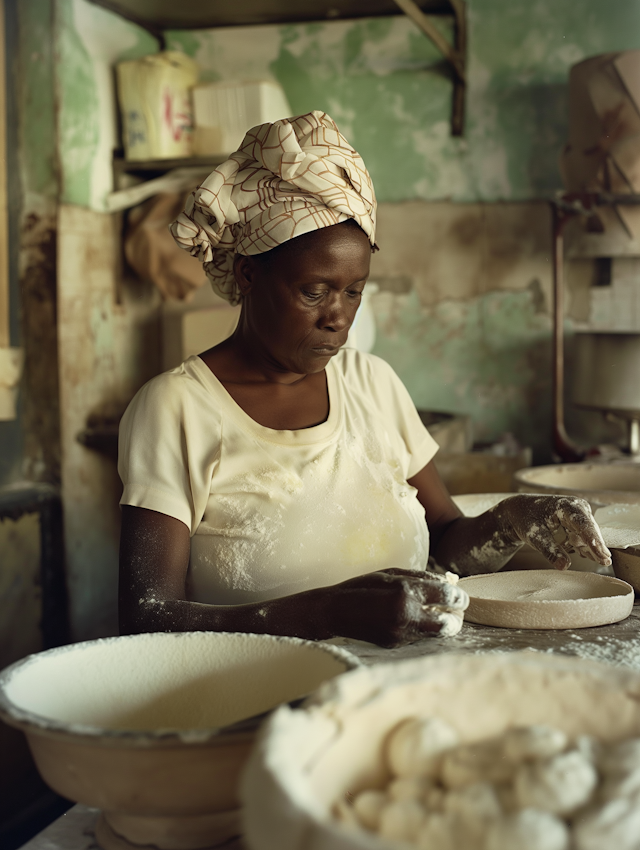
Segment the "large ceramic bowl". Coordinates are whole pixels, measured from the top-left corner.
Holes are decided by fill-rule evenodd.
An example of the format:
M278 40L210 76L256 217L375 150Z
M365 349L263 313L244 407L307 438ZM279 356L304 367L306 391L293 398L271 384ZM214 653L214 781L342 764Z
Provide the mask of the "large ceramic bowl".
M640 504L640 463L576 463L544 466L520 470L514 474L514 482L518 492L571 495L587 499L594 510L600 507L617 503Z
M614 574L619 578L632 586L636 594L640 594L640 546L623 549L611 549Z
M8 723L24 731L42 777L55 790L71 800L102 809L97 838L104 849L149 845L165 850L189 850L213 846L239 833L238 779L255 737L258 724L241 722L314 691L322 683L357 665L356 659L338 648L289 638L233 633L158 633L91 641L31 655L0 673L0 715Z
M391 729L404 719L415 715L441 717L451 724L464 742L500 734L509 726L548 723L572 735L589 734L609 743L640 734L640 673L574 658L550 657L527 652L490 655L444 655L358 669L323 687L313 701L317 704L300 709L280 708L266 724L249 761L243 781L244 836L250 850L391 850L403 846L340 824L334 816L334 807L348 792L355 793L367 787L382 787L389 778L382 756L382 744Z
M634 589L636 593L640 594L640 504L616 504L597 510L595 517L602 529L604 538L611 551L614 572L617 577L629 583Z

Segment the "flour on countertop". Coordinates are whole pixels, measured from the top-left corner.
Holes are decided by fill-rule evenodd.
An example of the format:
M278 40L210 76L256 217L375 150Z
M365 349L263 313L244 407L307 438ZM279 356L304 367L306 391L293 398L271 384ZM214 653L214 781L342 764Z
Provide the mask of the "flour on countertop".
M342 639L332 641L357 655L364 664L368 665L382 662L450 652L476 654L513 652L527 650L543 653L578 657L640 671L640 605L636 605L628 619L614 625L576 630L520 630L492 628L465 623L460 633L452 638L428 637L407 645L392 649L383 649L370 644Z

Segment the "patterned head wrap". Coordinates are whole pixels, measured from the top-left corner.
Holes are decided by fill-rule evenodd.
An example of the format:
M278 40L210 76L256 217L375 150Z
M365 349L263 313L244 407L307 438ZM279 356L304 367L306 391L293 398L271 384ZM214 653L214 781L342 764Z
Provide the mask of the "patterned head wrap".
M375 251L375 224L376 202L372 181L362 159L340 133L334 121L324 113L316 111L304 115L256 126L247 133L238 151L220 166L189 196L184 211L169 228L179 245L201 261L215 291L232 304L240 304L241 296L233 275L233 260L236 252L245 255L261 254L299 235L339 223L351 218L359 224Z

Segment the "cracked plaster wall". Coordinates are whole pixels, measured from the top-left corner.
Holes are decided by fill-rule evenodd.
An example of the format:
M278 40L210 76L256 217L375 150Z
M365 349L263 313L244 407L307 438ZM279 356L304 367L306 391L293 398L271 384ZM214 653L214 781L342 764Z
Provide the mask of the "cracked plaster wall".
M112 190L112 151L119 143L113 67L117 61L157 51L158 43L146 31L85 0L22 0L4 5L16 14L10 32L15 53L9 74L16 100L16 170L12 244L17 248L11 299L21 325L11 335L25 347L25 374L21 389L21 418L15 423L1 423L3 433L12 425L18 439L4 440L0 433L0 483L26 478L61 485L65 512L65 538L73 636L79 640L116 631L116 604L119 483L113 461L81 446L76 437L86 426L88 416L99 409L122 408L141 384L160 370L159 293L141 282L124 277L121 266L119 218L104 214L104 196ZM20 618L18 602L7 597L0 600L0 619Z
M140 386L160 370L160 296L156 289L126 273L122 258L122 218L105 213L104 197L113 190L112 150L120 145L114 77L116 62L157 52L159 44L147 31L85 0L55 0L57 131L60 180L58 219L58 303L62 496L65 510L65 536L72 636L80 640L117 631L117 573L120 512L118 506L121 487L113 458L80 444L77 438L91 417L117 417Z
M608 50L640 47L640 7L632 0L617 0L604 11L601 0L540 0L528 4L507 0L469 0L469 82L465 138L453 139L450 134L451 84L438 52L404 16L298 25L167 32L167 48L183 50L198 59L204 80L267 78L281 82L294 112L323 109L332 115L363 156L371 172L380 202L380 254L374 258L373 277L385 277L375 307L381 326L376 351L389 359L409 387L417 404L473 413L478 439L491 440L507 429L532 446L539 461L549 457L548 421L550 413L549 356L549 245L546 210L534 201L549 196L561 185L556 160L566 137L566 83L569 66L587 56ZM83 0L57 0L59 129L62 201L100 210L111 186L110 155L117 129L111 72L115 61L156 51L158 45L144 31ZM506 350L510 332L519 340L518 350L529 365L516 371L494 349ZM583 303L590 264L579 264L569 274L580 279ZM463 305L469 314L468 327L463 332L453 317ZM493 316L490 341L481 316ZM447 31L447 19L435 18L436 24ZM575 301L568 331L578 317ZM495 340L500 327L506 335L502 343ZM482 230L477 205L485 209ZM399 239L405 251L394 250Z
M120 146L118 112L115 89L115 64L120 61L137 58L158 51L158 42L147 31L112 13L84 0L56 0L56 39L57 51L56 74L58 105L58 143L61 177L61 202L89 207L97 211L104 211L104 197L113 190L112 151Z
M465 137L452 139L449 124L451 85L437 51L406 17L299 25L168 32L168 46L188 53L199 61L204 80L267 78L281 82L295 114L318 108L329 112L364 158L374 180L380 205L379 252L373 259L371 279L380 283L381 293L373 298L380 331L374 351L389 360L404 380L418 406L472 414L478 440L493 440L507 430L532 447L537 461L550 459L550 222L546 204L538 202L562 187L556 160L566 138L566 94L569 66L601 51L640 48L640 6L633 0L618 0L605 6L600 0L538 0L528 3L505 0L469 0L469 81ZM589 324L590 261L570 263L567 331ZM596 417L570 412L571 424L587 440L611 436Z
M538 0L528 3L511 0L469 0L469 81L465 138L451 138L449 127L451 85L437 51L405 16L317 24L168 32L168 47L183 49L199 61L204 79L271 78L282 83L294 113L323 108L332 116L366 161L381 201L452 199L458 201L526 200L546 196L560 186L556 158L566 136L566 85L569 66L590 55L606 51L640 47L640 6L633 0L614 0L606 5L600 0ZM433 18L441 28L445 19Z
M380 330L376 351L393 363L420 406L472 412L479 438L490 439L509 429L536 448L539 459L548 456L549 260L546 208L535 202L560 186L555 158L566 136L566 82L569 65L600 51L640 47L640 6L633 0L571 2L567 0L470 0L469 91L465 139L451 139L449 125L451 85L439 57L428 41L403 17L304 25L168 33L167 44L197 57L206 80L265 77L281 81L295 113L325 108L362 153L372 173L380 201L380 254L374 258L373 274L382 286L375 305ZM20 142L23 224L27 229L19 267L25 284L41 271L49 324L55 329L55 265L69 275L86 274L112 235L100 219L111 184L111 150L118 137L112 66L119 60L157 51L157 43L145 31L84 0L21 0L22 37L20 76L23 107ZM63 376L62 397L73 398L73 419L65 418L66 449L79 482L74 503L88 513L69 528L70 573L78 638L112 628L113 602L104 611L94 589L112 599L115 559L109 530L95 532L91 517L105 506L80 498L92 490L75 443L75 431L95 401ZM99 358L105 340L145 356L130 333L118 294L119 274L105 262L97 277L111 275L104 292L86 294L87 314L77 320L88 354L100 360L99 382L112 388L109 358ZM589 262L573 264L569 322L589 321ZM52 425L34 420L27 430L36 436L30 470L55 478L58 460L45 456L42 437ZM57 282L70 311L81 306L83 294L73 292L79 281L60 276ZM106 552L93 591L87 552ZM84 226L87 239L104 239L96 251L76 252ZM64 204L68 233L61 243L56 234L59 202ZM56 395L56 359L39 357L33 363L50 362L50 391ZM74 246L75 258L50 253L55 244ZM119 386L133 387L138 378L124 370ZM54 400L38 408L57 416ZM82 209L94 212L83 225ZM132 330L142 317L132 313ZM33 291L34 304L44 293Z

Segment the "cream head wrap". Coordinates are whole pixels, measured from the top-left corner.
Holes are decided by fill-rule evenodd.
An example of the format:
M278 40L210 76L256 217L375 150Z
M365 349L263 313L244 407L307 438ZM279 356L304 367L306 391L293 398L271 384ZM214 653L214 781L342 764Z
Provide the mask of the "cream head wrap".
M245 255L261 254L297 236L353 218L368 237L374 251L376 202L372 181L362 159L340 133L334 121L325 113L315 111L304 115L256 126L247 133L238 151L209 175L205 181L189 196L184 211L169 228L178 244L201 261L215 291L232 304L239 304L241 297L233 273L233 260L236 252Z

